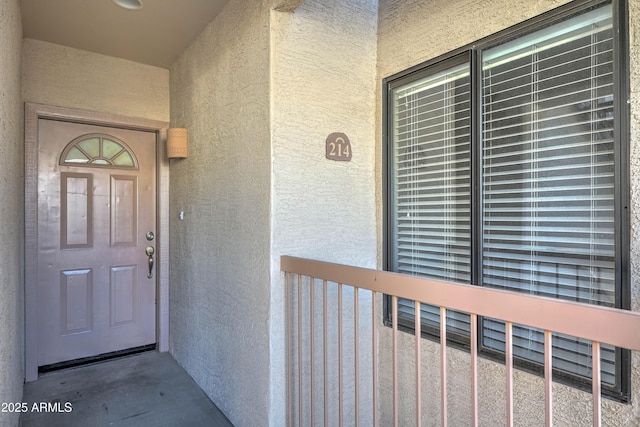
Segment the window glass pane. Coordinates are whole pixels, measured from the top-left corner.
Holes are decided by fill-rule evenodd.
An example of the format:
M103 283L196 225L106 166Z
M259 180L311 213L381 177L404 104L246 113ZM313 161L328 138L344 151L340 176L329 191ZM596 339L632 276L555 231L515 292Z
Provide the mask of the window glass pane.
M483 56L483 177L482 284L487 286L600 305L615 306L615 253L613 99L613 57L611 9L609 5L488 51ZM556 338L554 352L559 364L564 353L572 362L566 370L582 375L590 371L590 347L574 339ZM519 327L514 334L514 352L518 356L541 362L542 332ZM484 321L484 345L498 349L503 348L504 328L502 322ZM611 384L614 380L613 361L614 351L610 347L604 351L603 380Z
M123 150L123 147L118 143L114 141L104 138L103 141L102 152L102 156L106 159L111 159Z
M122 152L121 154L116 157L113 161L114 165L121 166L134 166L133 160L131 156L128 152Z
M77 148L76 147L72 147L67 153L65 157L64 162L71 163L77 163L81 164L83 163L87 163L89 160L85 154Z
M100 142L99 138L89 138L79 142L77 145L83 149L91 158L100 157Z
M470 89L469 63L465 63L394 89L392 94L393 134L393 239L393 270L403 273L466 283L471 282L470 243ZM450 311L448 324L450 329L468 333L468 316ZM422 316L424 323L436 327L439 322L439 308L422 306ZM400 301L398 310L408 319L414 318L413 302Z
M394 192L396 196L394 223L398 243L394 260L395 271L470 283L470 147L469 98L469 65L465 65L394 90Z

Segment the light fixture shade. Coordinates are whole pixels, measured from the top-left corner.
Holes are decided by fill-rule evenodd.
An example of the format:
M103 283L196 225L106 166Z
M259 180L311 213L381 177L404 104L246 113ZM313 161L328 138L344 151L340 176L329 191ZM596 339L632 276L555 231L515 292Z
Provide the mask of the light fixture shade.
M140 10L143 6L141 0L113 0L114 3L120 7L121 7L128 10Z
M167 134L167 156L169 159L182 158L187 158L188 150L188 133L186 128L169 128Z

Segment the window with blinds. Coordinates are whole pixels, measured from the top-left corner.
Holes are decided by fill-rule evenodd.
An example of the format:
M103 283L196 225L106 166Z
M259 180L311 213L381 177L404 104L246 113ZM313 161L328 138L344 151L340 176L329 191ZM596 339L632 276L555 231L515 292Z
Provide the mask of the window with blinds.
M387 80L387 269L398 272L592 304L622 308L623 285L629 287L620 258L626 250L619 235L630 226L620 213L628 188L616 188L627 181L619 177L629 172L619 159L622 147L615 117L619 86L615 79L623 75L615 64L616 34L612 4L590 2L579 12L557 14L537 21L537 32L527 23L525 32L514 38L514 30L473 44L466 53L443 57ZM591 343L558 334L553 339L553 370L569 378L591 379ZM544 354L543 331L514 325L514 355L528 367L543 363ZM479 321L480 349L491 354L505 352L504 323L485 317ZM602 380L614 390L621 391L621 350L602 346ZM448 311L447 325L455 341L468 344L469 319L467 314ZM437 337L439 325L439 309L422 305L422 329ZM398 322L411 329L415 313L413 301L399 301Z
M393 91L394 165L394 239L393 270L403 273L470 284L471 249L470 208L470 86L469 62L465 62L399 86ZM449 311L447 325L453 334L469 335L469 315ZM422 305L422 318L426 327L438 328L440 308ZM413 322L414 306L412 301L400 300L398 306L399 315Z
M613 48L611 6L608 5L525 37L485 51L482 55L482 104L483 108L482 181L482 285L521 292L607 306L615 306L615 174L613 124ZM568 337L554 337L554 366L590 378L590 345ZM514 327L514 355L539 362L543 361L544 340L542 331ZM490 348L504 350L504 324L484 319L482 344ZM603 382L615 384L615 350L607 346L603 356Z

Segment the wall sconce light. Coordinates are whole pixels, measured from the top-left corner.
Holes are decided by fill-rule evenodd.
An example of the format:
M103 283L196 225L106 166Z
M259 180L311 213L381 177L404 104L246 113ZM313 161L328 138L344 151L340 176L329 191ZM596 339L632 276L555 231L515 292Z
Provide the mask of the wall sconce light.
M186 128L169 128L167 132L167 157L170 159L182 159L187 158L188 148L188 134Z

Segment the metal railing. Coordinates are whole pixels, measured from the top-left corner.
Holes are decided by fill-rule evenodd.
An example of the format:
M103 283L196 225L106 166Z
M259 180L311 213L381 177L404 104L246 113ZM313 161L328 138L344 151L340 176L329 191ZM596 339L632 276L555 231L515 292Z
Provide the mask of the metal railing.
M330 407L337 408L338 425L345 424L344 404L346 388L352 394L348 400L353 403L348 424L361 425L360 414L366 412L373 418L367 422L375 426L379 424L378 391L378 329L381 324L378 296L382 294L390 295L392 302L392 374L393 426L399 425L399 399L397 302L399 297L415 301L415 312L419 314L421 303L440 307L440 343L447 343L446 309L469 313L471 324L470 349L471 425L478 426L478 376L477 329L478 315L505 321L506 386L505 419L507 427L514 424L514 377L512 328L515 323L544 330L544 368L545 426L551 426L553 422L552 357L552 333L559 333L592 341L592 405L594 426L602 426L602 411L600 349L602 343L632 350L640 350L640 313L454 283L449 283L376 270L285 256L281 259L281 268L286 277L288 419L290 425L329 425ZM415 316L415 397L416 425L422 420L421 391L421 316ZM447 396L447 345L440 345L440 404L441 426L448 424ZM360 310L363 290L370 294L371 321L368 348L362 348L360 334L362 327ZM345 360L345 312L343 308L343 286L353 287L349 316L354 340L349 345L349 364ZM328 307L328 283L337 284L337 307ZM328 363L329 343L337 341L337 367ZM370 371L364 372L359 364L361 352L371 352ZM364 399L358 378L371 375L371 389L364 392ZM347 366L355 383L345 388L344 370ZM329 325L336 322L334 336L329 337ZM322 291L322 309L317 301ZM368 407L363 411L360 406L364 400ZM339 390L330 396L329 388ZM315 407L322 402L323 411ZM338 372L333 375L332 367Z

